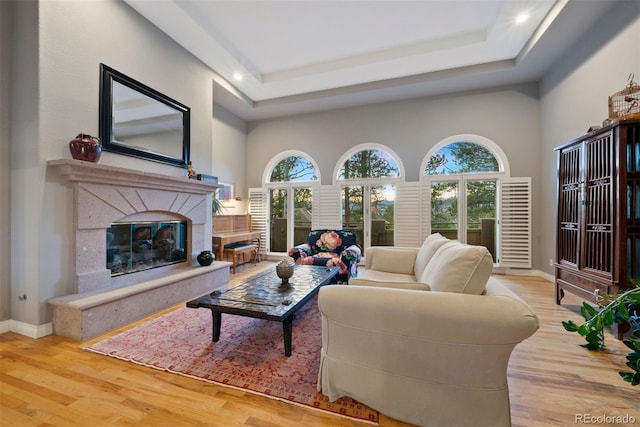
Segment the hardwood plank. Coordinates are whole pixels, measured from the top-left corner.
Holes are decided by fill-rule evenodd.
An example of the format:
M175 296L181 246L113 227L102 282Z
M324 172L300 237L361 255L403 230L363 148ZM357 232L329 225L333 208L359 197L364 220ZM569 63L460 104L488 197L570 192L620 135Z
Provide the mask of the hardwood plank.
M0 334L0 426L34 426L175 426L330 427L361 427L365 424L291 404L83 351L83 347L182 306L178 304L152 316L83 343L62 337L50 336L35 340L13 333ZM553 284L537 277L521 276L494 276L533 306L540 319L540 330L514 350L509 367L509 380L513 426L560 426L576 424L576 416L582 414L619 416L632 415L640 425L640 389L631 387L619 377L618 371L625 369L626 347L609 333L606 338L607 350L601 353L590 352L580 346L582 339L578 336L564 331L560 322L571 319L579 323L580 299L570 294L565 295L562 306L555 305ZM243 279L275 265L264 261L258 265L242 268L232 278L232 282ZM409 425L381 415L380 427L400 427Z

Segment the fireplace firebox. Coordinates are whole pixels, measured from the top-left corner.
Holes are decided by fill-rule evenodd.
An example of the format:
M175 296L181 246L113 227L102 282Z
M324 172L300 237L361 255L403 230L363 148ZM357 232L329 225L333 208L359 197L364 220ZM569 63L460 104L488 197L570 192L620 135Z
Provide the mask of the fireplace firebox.
M170 176L96 163L70 159L48 160L48 166L63 178L72 183L73 197L68 198L73 201L73 247L75 255L73 282L66 286L69 293L56 296L48 300L53 310L53 330L55 334L79 340L86 340L179 303L207 293L228 283L230 263L217 261L209 266L198 266L195 258L199 252L211 248L211 196L220 185L176 176ZM153 236L165 226L169 226L168 250L162 260L171 264L155 269L160 258L153 250ZM141 240L151 240L151 251L140 257L133 250L135 229L150 226L149 238ZM137 266L133 261L130 269L128 261L138 259L145 270L132 274L123 274ZM112 268L118 272L117 277L112 276Z
M187 221L134 221L132 222L114 222L106 231L107 235L106 242L106 268L110 270L112 277L136 272L186 261Z

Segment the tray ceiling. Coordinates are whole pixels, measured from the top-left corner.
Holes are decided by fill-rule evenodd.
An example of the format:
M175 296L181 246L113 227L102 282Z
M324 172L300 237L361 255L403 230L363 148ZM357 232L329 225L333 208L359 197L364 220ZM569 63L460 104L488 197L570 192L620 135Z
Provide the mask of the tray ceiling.
M578 6L578 0L470 0L376 1L372 0L280 1L124 0L132 7L214 70L214 101L247 120L445 93L538 79L552 60L560 54L564 45L576 40L585 23L593 22L612 3L604 1L590 1ZM529 18L520 24L515 21L523 13ZM521 66L529 54L536 60Z

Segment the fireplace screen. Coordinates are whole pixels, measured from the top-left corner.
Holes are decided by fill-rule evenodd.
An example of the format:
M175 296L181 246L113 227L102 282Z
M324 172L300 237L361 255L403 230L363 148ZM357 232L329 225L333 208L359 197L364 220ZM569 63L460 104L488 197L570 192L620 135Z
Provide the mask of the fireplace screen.
M107 238L107 269L111 269L111 275L116 276L140 271L148 269L186 261L187 221L149 221L137 222L120 222L112 223L111 227L106 230Z

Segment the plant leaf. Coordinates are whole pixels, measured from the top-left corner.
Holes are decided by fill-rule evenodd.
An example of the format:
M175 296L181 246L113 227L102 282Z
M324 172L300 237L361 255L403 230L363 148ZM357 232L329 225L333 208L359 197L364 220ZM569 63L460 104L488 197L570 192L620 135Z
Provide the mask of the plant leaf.
M588 325L584 324L583 324L578 327L577 332L581 335L586 337L590 332L590 329Z
M627 366L628 366L636 371L640 371L640 354L638 353L630 353L627 357L628 363L627 361ZM631 356L634 355L636 356Z
M577 332L578 330L578 325L573 322L574 321L568 320L570 321L563 321L562 324L565 329L566 330L570 332Z
M590 350L601 351L604 347L604 339L601 330L592 329L585 335L585 339L587 343L582 346Z
M624 379L624 381L631 383L632 386L636 386L636 385L640 384L640 373L620 372L619 371L619 375Z
M640 342L628 339L625 339L622 341L624 345L625 345L632 350L640 352ZM634 353L629 353L632 354Z
M581 314L584 318L588 320L598 314L598 312L596 309L586 302L583 302L583 304L581 308Z
M585 320L584 324L578 325L572 321L562 322L563 327L570 332L576 332L584 337L585 343L580 345L590 350L599 351L605 348L604 342L605 338L603 327L625 322L629 324L631 330L623 342L631 351L626 355L627 365L634 372L618 372L624 381L628 382L634 386L640 384L640 279L632 279L635 288L622 291L615 295L606 295L601 298L597 308L585 301L580 308L580 314Z
M617 308L619 314L623 319L628 321L630 316L625 303L620 303Z
M606 326L610 326L614 323L615 317L614 311L609 309L605 309L602 313L603 313L602 318L602 325Z
M581 344L581 346L589 350L594 351L601 351L605 348L604 347L598 344L592 343L588 343L584 344Z

